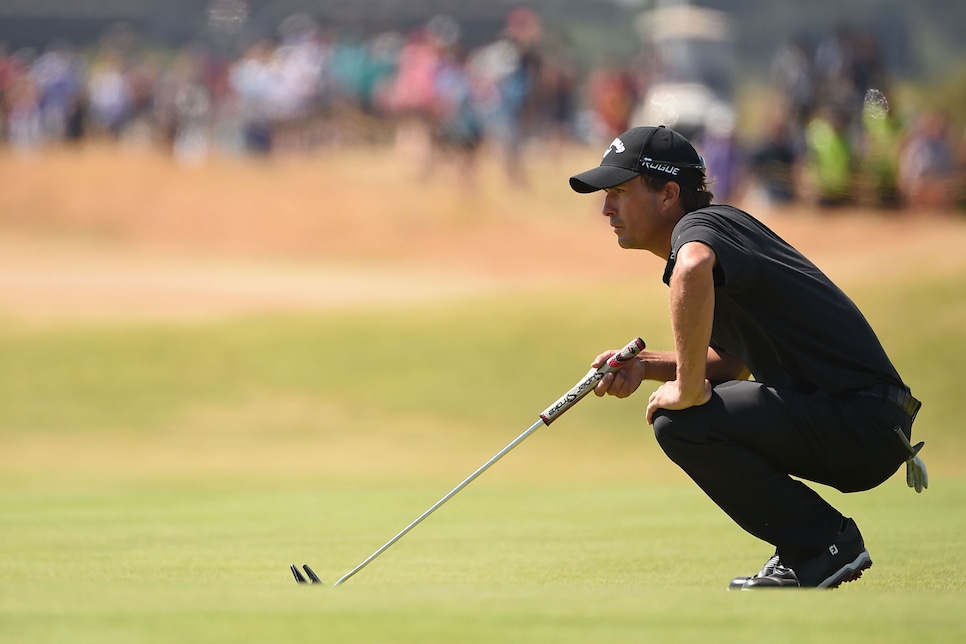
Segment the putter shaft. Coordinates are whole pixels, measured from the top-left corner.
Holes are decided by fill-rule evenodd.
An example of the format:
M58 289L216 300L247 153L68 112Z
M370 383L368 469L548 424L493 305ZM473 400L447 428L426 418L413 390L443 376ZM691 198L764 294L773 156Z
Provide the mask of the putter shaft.
M448 493L416 519L357 566L335 582L333 586L338 586L361 570L436 510L539 428L550 424L590 392L599 381L607 374L618 370L645 348L645 342L640 338L636 338L598 367L592 369L570 390L542 413L539 420Z
M361 570L435 511L447 501L479 476L539 428L546 424L544 420L540 419L508 445L448 493L416 519L357 566L335 582L333 586L338 586Z

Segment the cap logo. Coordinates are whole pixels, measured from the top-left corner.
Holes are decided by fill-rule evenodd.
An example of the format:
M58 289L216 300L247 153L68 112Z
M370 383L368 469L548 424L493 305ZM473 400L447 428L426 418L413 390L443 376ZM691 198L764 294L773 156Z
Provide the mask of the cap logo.
M642 167L648 170L660 171L669 174L676 177L680 172L680 168L671 165L649 161L642 161Z
M625 152L625 145L619 137L613 140L609 147L605 150L604 157L613 150L618 154Z

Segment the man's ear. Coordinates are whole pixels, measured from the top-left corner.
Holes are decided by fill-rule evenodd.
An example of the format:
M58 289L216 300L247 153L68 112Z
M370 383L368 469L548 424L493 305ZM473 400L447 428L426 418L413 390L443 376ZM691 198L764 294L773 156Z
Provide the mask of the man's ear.
M667 181L662 190L662 200L669 205L675 201L680 195L681 190L679 184L674 181Z

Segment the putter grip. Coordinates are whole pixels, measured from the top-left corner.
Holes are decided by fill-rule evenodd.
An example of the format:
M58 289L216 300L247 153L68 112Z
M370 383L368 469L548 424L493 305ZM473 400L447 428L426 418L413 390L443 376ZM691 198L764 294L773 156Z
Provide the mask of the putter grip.
M540 414L540 417L546 425L549 425L593 389L597 382L601 380L605 374L616 371L643 350L646 346L644 341L640 338L636 338L625 346L621 351L613 356L598 368L590 370L587 375L568 392Z

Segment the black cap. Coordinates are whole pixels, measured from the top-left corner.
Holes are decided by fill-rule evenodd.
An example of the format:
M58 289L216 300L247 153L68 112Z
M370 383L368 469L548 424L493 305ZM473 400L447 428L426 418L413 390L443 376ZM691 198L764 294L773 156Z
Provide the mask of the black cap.
M685 187L698 188L705 177L705 165L703 160L688 140L680 134L662 125L657 127L649 126L632 128L614 139L605 153L599 166L570 178L570 186L578 193L589 193L619 185L643 173L675 181Z

